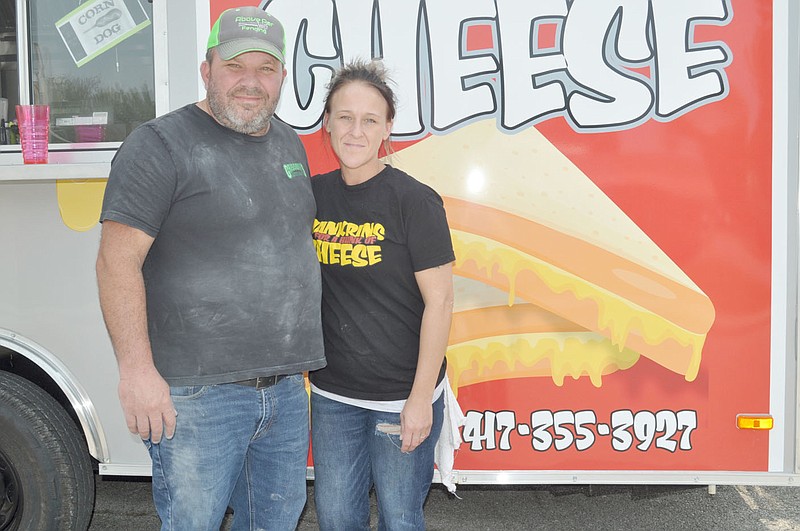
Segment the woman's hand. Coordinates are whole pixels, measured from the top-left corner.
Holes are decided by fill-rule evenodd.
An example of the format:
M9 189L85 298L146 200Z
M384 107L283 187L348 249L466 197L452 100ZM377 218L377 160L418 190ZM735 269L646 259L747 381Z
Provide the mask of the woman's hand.
M411 452L419 446L430 434L433 419L432 406L430 399L417 399L410 395L400 415L401 433L400 437L402 442L401 451L405 453Z

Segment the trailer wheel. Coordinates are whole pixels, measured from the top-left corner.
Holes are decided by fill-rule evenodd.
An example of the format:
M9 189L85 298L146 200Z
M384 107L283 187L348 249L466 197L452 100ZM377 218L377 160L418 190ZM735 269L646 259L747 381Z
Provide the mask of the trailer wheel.
M91 518L95 496L94 475L90 458L83 437L67 413L55 399L29 381L8 372L0 371L0 531L21 530L87 530Z

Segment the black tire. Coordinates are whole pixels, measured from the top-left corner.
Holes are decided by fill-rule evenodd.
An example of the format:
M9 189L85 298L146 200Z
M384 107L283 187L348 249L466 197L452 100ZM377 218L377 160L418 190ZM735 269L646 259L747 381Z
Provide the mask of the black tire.
M58 402L37 386L15 374L0 371L0 531L17 530L77 530L84 531L88 528L93 510L95 491L93 467L84 439L71 418Z

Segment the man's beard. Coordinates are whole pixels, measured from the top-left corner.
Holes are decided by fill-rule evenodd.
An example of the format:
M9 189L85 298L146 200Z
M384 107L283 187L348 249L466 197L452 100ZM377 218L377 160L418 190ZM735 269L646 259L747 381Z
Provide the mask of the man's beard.
M209 79L207 91L208 104L215 118L223 125L235 131L245 134L254 134L264 131L268 127L277 105L277 101L272 101L261 89L235 88L228 93L228 98L221 97L212 80ZM265 103L254 115L237 107L233 98L237 95L257 96L264 98ZM240 113L252 116L248 119L244 117Z

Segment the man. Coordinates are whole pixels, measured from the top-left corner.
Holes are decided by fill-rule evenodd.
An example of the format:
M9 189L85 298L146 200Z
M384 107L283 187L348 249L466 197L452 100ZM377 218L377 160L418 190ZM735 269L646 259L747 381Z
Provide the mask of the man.
M118 361L120 374L119 395L129 429L143 438L153 461L153 496L164 529L218 530L228 504L234 509L233 529L294 529L306 500L305 476L308 447L308 408L302 372L324 366L320 319L320 278L311 233L315 210L304 149L295 132L273 117L284 78L284 29L275 18L254 6L225 11L213 26L201 72L207 91L206 99L150 121L133 131L114 158L102 210L103 228L97 267L101 306Z

